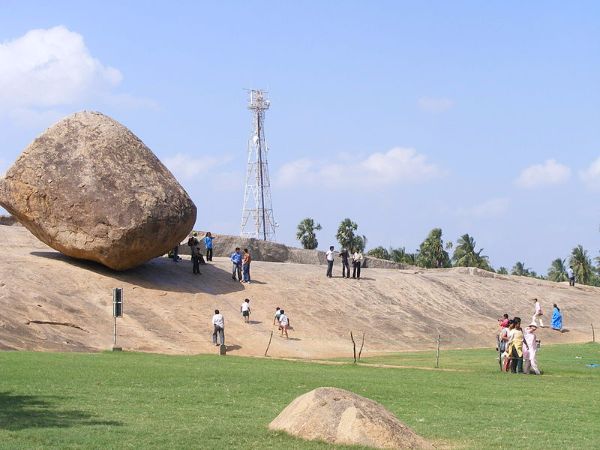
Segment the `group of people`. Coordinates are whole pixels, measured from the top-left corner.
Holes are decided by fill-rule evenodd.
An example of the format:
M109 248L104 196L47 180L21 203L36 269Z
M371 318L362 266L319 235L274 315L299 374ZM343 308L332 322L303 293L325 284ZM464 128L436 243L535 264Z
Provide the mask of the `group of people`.
M555 302L553 305L553 312L551 320L551 328L556 331L562 331L563 326L562 322L563 322L562 314L559 308ZM542 318L543 312L539 300L536 298L533 299L534 305L534 314L532 318L532 323L537 324L539 321L539 325L542 329L544 327Z
M501 355L501 364L503 369L508 372L540 375L541 373L537 364L537 351L539 347L539 342L535 334L538 326L533 322L527 326L524 331L521 327L521 317L508 318L508 314L504 314L504 316L500 323L501 330L499 336L499 351Z
M213 330L212 339L212 343L217 346L221 345L225 345L224 322L224 318L219 309L215 309L212 319ZM286 339L289 339L288 332L290 328L290 321L284 310L277 306L276 309L273 321L273 325L277 325L282 337L285 335ZM250 313L251 315L250 299L246 298L240 307L240 312L245 323L250 323Z
M538 328L544 328L543 319L543 311L538 299L534 297L534 312L531 323L522 330L521 323L521 318L515 316L512 320L507 313L499 321L500 332L498 336L498 349L500 353L501 365L504 370L514 373L523 373L527 374L532 373L538 375L541 373L537 364L537 350L539 349L540 343L535 334ZM554 302L551 323L551 329L558 331L562 331L562 314L558 305Z
M233 280L238 281L242 283L251 283L250 266L252 259L248 249L246 247L243 251L243 254L240 253L240 248L236 247L230 258L233 265L232 278Z
M352 278L360 279L363 260L363 256L360 250L356 249L352 255L352 265L353 267ZM346 249L342 249L339 255L340 255L342 262L342 278L350 278L350 265L349 267L350 252ZM333 274L334 254L334 246L330 246L328 251L326 252L327 268L326 277L332 278Z
M197 231L195 232L189 238L187 244L190 248L191 259L193 267L193 274L201 275L200 268L200 264L204 262ZM212 261L213 247L213 238L211 232L207 232L203 240L206 251L206 261ZM178 258L178 252L174 250L174 261L176 262L182 258Z

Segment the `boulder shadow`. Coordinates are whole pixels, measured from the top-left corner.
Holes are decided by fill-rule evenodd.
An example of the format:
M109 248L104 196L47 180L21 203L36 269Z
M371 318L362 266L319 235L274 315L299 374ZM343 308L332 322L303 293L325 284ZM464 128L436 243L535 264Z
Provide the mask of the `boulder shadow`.
M250 320L248 323L254 325L263 323L261 322L263 321Z
M267 283L262 281L252 280L247 284L253 285L251 284L264 285L269 284Z
M113 270L97 262L73 258L56 251L35 251L30 253L34 256L61 261L72 266L93 272L147 289L154 290L194 294L199 293L222 294L243 291L244 287L239 283L230 283L230 273L213 265L207 265L202 268L201 275L193 275L191 261L183 260L176 263L165 257L157 257L137 267L123 271Z
M242 347L239 345L226 345L227 351L228 352L233 352L241 349Z
M78 410L66 410L62 408L61 401L65 397L49 396L19 395L8 392L0 392L0 430L17 431L32 428L63 428L87 426L123 426L122 422L111 420L97 420L92 413Z

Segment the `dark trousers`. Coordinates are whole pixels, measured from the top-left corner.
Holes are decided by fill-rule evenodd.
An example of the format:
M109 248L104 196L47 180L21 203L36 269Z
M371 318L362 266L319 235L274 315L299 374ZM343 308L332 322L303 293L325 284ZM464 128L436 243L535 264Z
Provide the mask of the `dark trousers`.
M213 249L211 248L207 248L206 251L206 255L207 261L212 261L213 251Z
M250 264L244 264L242 267L243 277L243 281L248 282L252 281L251 280L250 275Z
M353 262L353 273L352 277L360 279L361 267L361 262Z
M215 325L214 324L214 329L212 337L213 343L213 344L217 345L217 337L219 337L220 343L222 346L224 343L224 329Z
M569 285L571 286L575 286L575 277L571 277L570 279L569 277Z
M192 258L193 268L193 273L196 274L200 274L199 266L200 260L197 256L193 256Z
M345 277L350 278L350 269L349 264L347 260L346 261L342 260L342 275L343 279Z
M512 347L511 358L512 356L511 363L511 372L514 373L523 373L523 356L519 357L516 348Z
M237 274L237 280L241 281L242 280L241 265L237 265L235 264L233 265L232 278L235 279Z
M327 277L332 277L333 261L329 261L328 259L327 264L327 274L326 272Z

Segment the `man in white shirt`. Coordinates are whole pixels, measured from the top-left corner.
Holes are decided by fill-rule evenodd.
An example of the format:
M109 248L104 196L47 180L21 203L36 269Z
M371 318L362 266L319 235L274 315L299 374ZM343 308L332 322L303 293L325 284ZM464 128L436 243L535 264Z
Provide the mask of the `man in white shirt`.
M575 277L574 272L572 266L569 266L568 270L567 268L567 273L569 281L569 285L571 286L575 286Z
M249 323L250 309L250 304L249 306L250 299L246 298L242 304L240 308L243 318L246 323Z
M543 313L539 302L537 298L534 298L533 300L535 304L535 312L532 318L532 324L536 324L536 319L539 320L539 325L542 329L544 327L543 323L542 318Z
M279 322L281 331L281 335L282 337L285 333L285 337L289 339L288 334L289 323L289 319L286 314L284 310L279 310L281 311L281 313L279 317Z
M220 339L220 345L224 345L224 318L222 314L216 308L212 321L214 328L212 339L214 345L219 346L217 342L217 335Z
M358 249L354 252L353 257L353 278L361 279L360 278L361 268L363 259L363 255Z
M326 252L327 264L327 274L326 272L327 277L332 278L332 272L334 260L334 246L330 246L328 251Z

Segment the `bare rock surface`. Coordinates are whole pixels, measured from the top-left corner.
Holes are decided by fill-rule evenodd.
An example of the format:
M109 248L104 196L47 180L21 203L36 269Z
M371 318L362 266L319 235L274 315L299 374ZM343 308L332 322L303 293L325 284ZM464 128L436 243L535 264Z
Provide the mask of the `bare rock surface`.
M28 146L0 182L0 204L39 239L51 247L72 257L100 262L110 268L120 270L131 268L166 252L180 242L192 228L196 218L196 207L176 179L143 142L124 126L103 114L95 112L79 112L67 117L45 131Z
M167 258L157 258L125 272L116 272L96 263L70 258L48 247L22 226L0 226L0 349L48 351L103 350L111 348L113 335L112 288L123 287L125 300L124 317L118 320L118 345L129 351L181 354L214 353L211 319L215 308L225 315L227 354L246 356L263 356L272 330L274 334L268 353L269 357L302 358L352 357L351 330L356 338L366 333L363 357L392 352L434 349L438 333L442 336L441 367L445 367L447 349L482 347L489 348L488 360L491 370L497 370L495 346L498 319L504 313L521 316L527 322L533 313L532 296L541 300L546 325L553 303L557 303L563 313L565 332L561 333L546 327L536 332L543 345L588 342L592 339L590 323L600 324L600 288L508 275L484 276L488 272L466 268L404 270L392 269L365 269L360 280L341 278L340 261L336 260L333 278L327 278L322 265L253 261L251 267L252 284L243 284L232 280L230 258L216 257L201 268L202 275L193 275L189 256L177 263ZM291 321L290 339L282 338L272 320L276 305L284 308ZM240 318L240 306L246 297L251 299L252 311L249 325ZM543 371L546 364L543 351L538 354L538 362ZM430 354L431 368L436 364L433 350Z
M430 449L434 447L400 421L389 411L381 405L369 399L339 388L323 387L309 392L297 398L284 409L269 425L269 429L284 431L294 436L309 440L319 440L337 444L358 445L379 448L418 449Z

